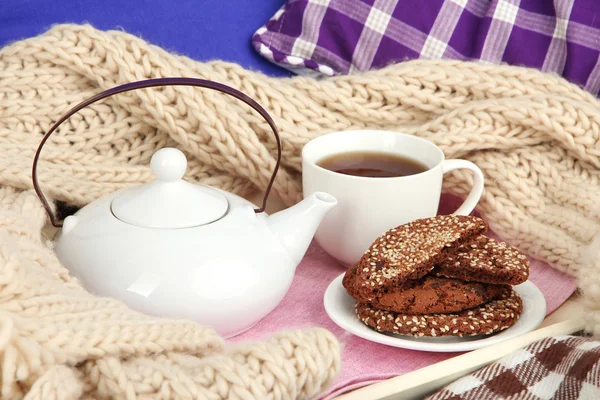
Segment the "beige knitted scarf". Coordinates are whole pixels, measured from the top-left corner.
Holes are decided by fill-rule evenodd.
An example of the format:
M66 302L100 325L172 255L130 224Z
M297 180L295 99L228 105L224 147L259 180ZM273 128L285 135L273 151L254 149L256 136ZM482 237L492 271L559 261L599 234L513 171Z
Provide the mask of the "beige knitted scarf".
M257 100L273 116L283 139L283 165L273 190L288 206L301 199L301 147L310 139L331 131L366 128L401 131L427 138L442 147L448 158L467 158L484 170L487 185L479 210L495 232L527 253L579 278L587 302L590 330L600 329L600 266L594 267L598 258L582 259L581 254L599 231L600 101L561 78L532 69L444 60L409 61L358 75L316 80L304 77L272 78L220 61L202 63L167 52L121 31L102 32L90 26L60 25L37 37L12 44L0 50L0 184L4 186L1 196L0 279L2 398L16 398L29 392L31 397L48 398L60 387L68 387L74 398L79 392L98 397L183 397L280 398L313 396L328 385L339 368L339 347L330 333L317 328L276 334L273 339L250 346L225 350L223 342L211 332L187 322L176 323L154 320L135 313L113 301L91 297L72 280L40 238L40 229L47 220L31 190L31 162L42 135L67 109L101 91L123 83L150 78L180 76L203 78L227 84ZM169 145L181 148L190 159L187 177L243 195L265 188L275 163L275 144L267 124L245 104L214 91L184 87L166 87L127 92L88 107L72 117L46 145L39 168L43 190L51 197L76 207L123 187L150 181L149 159L156 150ZM446 178L444 191L465 196L471 179L467 172L456 172Z

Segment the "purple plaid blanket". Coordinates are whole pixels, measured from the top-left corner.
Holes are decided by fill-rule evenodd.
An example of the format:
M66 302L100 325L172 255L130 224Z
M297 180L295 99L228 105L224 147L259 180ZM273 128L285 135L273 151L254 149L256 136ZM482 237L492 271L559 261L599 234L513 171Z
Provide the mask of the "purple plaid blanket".
M252 41L256 50L266 58L299 74L326 75L346 74L378 68L404 60L418 58L445 58L526 66L557 74L597 95L600 89L600 0L329 0L290 0L254 34Z

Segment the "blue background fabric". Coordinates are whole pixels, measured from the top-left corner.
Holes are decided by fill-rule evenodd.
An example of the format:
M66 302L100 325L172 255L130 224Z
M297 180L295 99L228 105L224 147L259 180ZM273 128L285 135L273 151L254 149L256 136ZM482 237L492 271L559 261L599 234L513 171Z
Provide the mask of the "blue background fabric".
M11 42L41 34L55 24L64 23L88 23L101 30L120 29L142 38L150 43L160 46L166 50L187 56L198 61L221 60L237 63L248 69L262 72L271 76L291 76L290 72L269 62L258 54L251 45L252 34L267 21L283 4L286 0L0 0L0 48Z

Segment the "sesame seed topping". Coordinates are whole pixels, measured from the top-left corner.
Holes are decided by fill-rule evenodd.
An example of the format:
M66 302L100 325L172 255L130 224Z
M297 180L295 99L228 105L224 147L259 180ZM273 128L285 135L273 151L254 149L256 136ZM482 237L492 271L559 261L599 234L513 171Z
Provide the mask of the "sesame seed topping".
M483 276L487 283L516 285L528 280L530 263L527 257L516 248L483 235L480 235L471 241L460 245L455 253L448 256L436 269L436 275L476 281Z
M355 309L361 321L377 331L417 336L469 336L494 333L507 328L517 320L522 311L522 300L510 287L514 281L527 280L529 273L528 259L513 247L481 235L488 226L479 224L477 219L458 221L451 218L445 221L440 218L429 218L394 228L376 240L353 270L354 275L362 279L353 284L355 289L366 293L362 298L371 298L371 305L358 302ZM507 286L502 295L475 308L459 312L434 311L430 314L411 312L399 313L385 310L386 306L377 303L382 296L391 293L389 288L406 287L405 280L409 278L420 282L423 276L444 276L444 269L458 271L468 275L450 278L478 281L468 277L489 276L500 281L488 283ZM455 303L470 302L472 297L481 298L483 292L471 285L466 293L458 292ZM436 264L433 274L423 267ZM443 257L440 252L446 252L449 246L452 252ZM430 238L435 236L435 243L428 245ZM369 319L367 315L375 315L375 320ZM495 274L488 274L493 269ZM445 261L439 264L440 259Z
M389 287L405 281L410 277L416 279L424 275L434 267L435 259L439 258L442 250L460 244L461 240L481 234L487 230L487 224L476 216L442 215L435 217L419 219L394 228L377 238L369 248L365 251L358 264L362 266L363 274L358 279L369 281L371 288L376 288L374 282L383 287Z

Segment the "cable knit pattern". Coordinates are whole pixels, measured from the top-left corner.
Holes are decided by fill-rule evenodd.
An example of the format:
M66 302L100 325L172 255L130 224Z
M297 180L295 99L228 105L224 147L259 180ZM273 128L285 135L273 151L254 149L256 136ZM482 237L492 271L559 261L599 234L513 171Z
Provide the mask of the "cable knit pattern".
M58 25L38 37L16 42L0 50L0 183L5 187L0 198L0 225L2 389L3 398L17 398L30 388L30 398L50 398L60 381L69 382L70 396L84 393L93 397L128 398L151 393L156 397L307 398L325 387L338 367L337 344L327 331L312 330L282 334L266 342L224 353L223 342L211 332L184 321L176 323L145 318L112 301L89 296L73 281L38 236L46 219L31 191L31 163L42 134L71 107L101 91L128 82L151 78L181 76L202 78L230 85L258 101L274 118L283 140L283 164L273 190L288 206L301 199L301 148L311 138L333 131L364 128L401 131L427 138L441 147L448 158L465 158L476 163L485 173L486 187L479 209L491 228L509 243L563 271L582 278L590 318L600 321L600 287L587 278L599 275L595 262L582 262L581 255L600 229L600 102L590 94L559 77L533 69L447 60L415 60L360 74L316 80L307 77L273 78L221 61L202 63L171 53L121 31L101 31L87 25ZM118 189L151 180L149 159L157 149L167 146L179 147L190 160L186 178L244 195L265 188L275 164L276 148L268 125L248 106L223 94L198 88L164 87L124 93L92 105L70 118L45 146L39 168L42 189L52 198L78 207ZM467 171L456 171L445 177L444 192L466 195L472 179Z
M226 342L213 331L188 321L160 320L134 312L116 300L91 296L60 264L40 233L47 216L33 191L5 187L0 190L0 366L1 374L0 399L127 399L140 398L175 399L309 399L326 389L340 370L340 346L333 334L321 327L277 333L265 341L228 347Z

